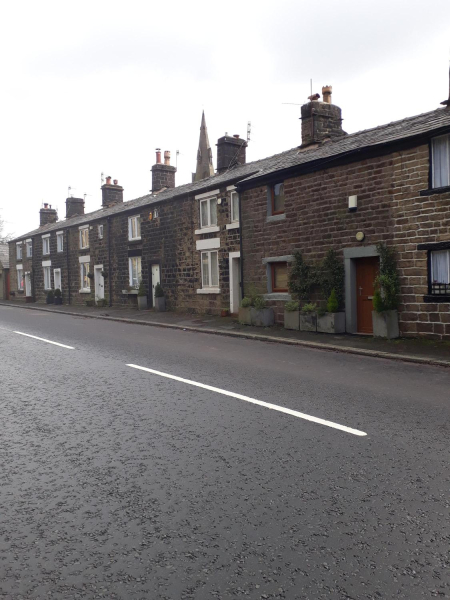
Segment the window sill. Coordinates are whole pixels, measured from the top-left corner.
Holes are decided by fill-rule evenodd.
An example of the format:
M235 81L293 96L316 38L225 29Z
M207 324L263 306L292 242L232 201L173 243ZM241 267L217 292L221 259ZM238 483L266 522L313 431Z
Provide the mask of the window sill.
M24 290L17 290L17 293L20 294L24 294Z
M240 223L238 222L234 222L236 223L227 224L226 227L227 230L237 229L240 228Z
M138 237L134 238L128 238L128 241L131 242L141 241L141 237Z
M85 247L80 247L80 249L78 250L82 251L89 250L89 246Z
M272 215L266 217L266 223L268 223L280 221L286 219L286 214L284 213L280 214Z
M89 294L91 293L91 289L83 288L84 289L79 289L79 293L82 294Z
M218 226L209 226L211 227L206 227L195 230L195 235L199 235L204 234L218 232L220 231L220 227Z
M125 295L137 295L138 293L138 289L133 289L131 290L122 290L121 293Z
M450 192L450 186L444 186L446 187L437 188L433 188L425 190L420 191L420 196L428 196L436 194L441 194Z
M292 299L291 295L289 293L279 292L272 292L270 293L264 294L263 297L266 300L271 300L276 301L274 300L285 301L291 301Z
M429 295L424 295L423 299L425 303L450 303L450 295L438 294L431 294Z
M197 289L197 294L218 294L221 292L220 288L200 288L202 289Z

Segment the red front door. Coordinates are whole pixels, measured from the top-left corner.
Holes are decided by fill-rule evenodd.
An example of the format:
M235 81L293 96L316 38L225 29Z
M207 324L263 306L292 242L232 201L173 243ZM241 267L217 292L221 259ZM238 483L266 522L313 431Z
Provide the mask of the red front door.
M379 257L369 257L365 258L356 259L356 281L357 303L357 329L358 333L373 334L372 318L374 286L374 281L378 274L379 268Z

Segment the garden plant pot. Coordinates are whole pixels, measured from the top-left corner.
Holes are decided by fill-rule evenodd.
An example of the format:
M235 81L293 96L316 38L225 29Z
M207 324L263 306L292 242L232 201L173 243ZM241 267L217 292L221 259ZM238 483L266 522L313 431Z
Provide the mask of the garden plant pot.
M272 308L266 308L259 310L255 308L251 308L251 324L255 326L264 327L269 327L274 325L274 312Z
M251 325L251 308L249 307L241 307L239 308L238 319L239 323L242 324Z
M308 331L317 332L317 313L300 313L300 331Z
M300 328L300 314L298 310L296 311L284 311L284 328L288 330L294 330L298 331Z
M147 309L148 305L147 300L147 296L137 296L137 300L138 308L139 310L143 310Z
M47 298L46 301L47 304L54 304L54 298Z
M375 311L372 311L373 332L373 336L389 339L399 338L398 310L391 310L379 313Z
M159 312L163 312L166 310L165 303L165 297L163 296L161 297L156 297L155 300L155 310Z
M318 316L317 321L317 332L336 334L345 332L345 312L338 312L336 313L326 313L322 316Z
M62 297L55 297L54 300L54 304L57 305L62 305L63 301L62 303Z

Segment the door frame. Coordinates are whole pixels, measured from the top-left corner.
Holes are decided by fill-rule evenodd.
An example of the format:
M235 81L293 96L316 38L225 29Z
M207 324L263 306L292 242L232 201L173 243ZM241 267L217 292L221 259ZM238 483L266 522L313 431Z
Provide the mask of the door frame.
M32 297L32 292L31 275L30 271L27 271L24 273L25 277L25 288L24 293L25 291L25 297ZM28 287L27 282L28 281L29 283L29 289L27 290ZM29 291L29 294L26 292Z
M102 264L100 265L94 265L94 298L96 303L99 300L104 300L105 298L104 277L100 274L103 269L103 265ZM103 280L103 298L98 298L97 289L98 291L99 280L98 273L99 271L100 276Z
M148 291L149 289L148 300L148 305L150 308L154 307L153 296L152 266L155 265L159 266L160 280L161 283L162 268L160 259L155 259L153 260L149 260L148 265L148 272L149 284Z
M234 263L233 259L239 258L240 260L241 256L240 251L229 252L229 276L230 298L230 313L234 314L238 313L241 296L241 285L238 285L239 289L238 297L239 297L238 305L236 308L234 305L234 276L235 276L233 263ZM239 262L238 277L238 282L240 278L240 264Z
M375 245L369 246L363 246L348 248L344 248L345 288L345 302L346 324L346 332L351 333L357 333L357 300L356 277L356 259L370 257L380 257Z

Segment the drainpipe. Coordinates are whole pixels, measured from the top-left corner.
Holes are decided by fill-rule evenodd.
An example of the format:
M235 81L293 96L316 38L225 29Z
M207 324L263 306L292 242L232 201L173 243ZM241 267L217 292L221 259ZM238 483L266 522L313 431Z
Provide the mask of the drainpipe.
M112 307L112 284L111 261L111 217L107 217L108 229L108 268L109 290L109 307Z
M70 275L69 248L69 229L67 229L66 232L66 256L67 274L68 296L68 303L70 306L71 302L71 298L70 281Z
M242 299L244 296L244 271L243 248L242 221L242 217L241 194L242 193L238 192L239 196L239 214L240 236L240 260L241 282L241 293Z

